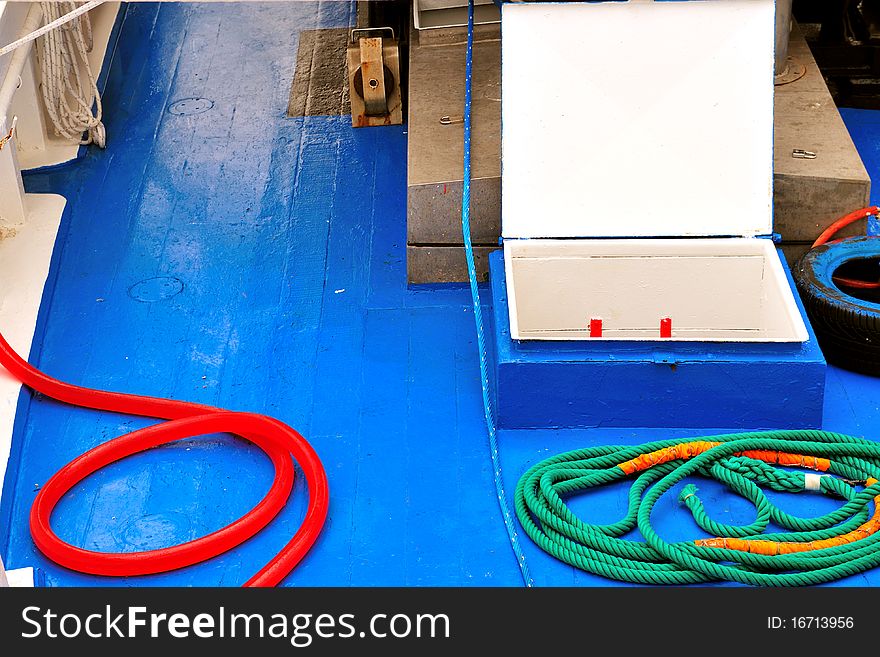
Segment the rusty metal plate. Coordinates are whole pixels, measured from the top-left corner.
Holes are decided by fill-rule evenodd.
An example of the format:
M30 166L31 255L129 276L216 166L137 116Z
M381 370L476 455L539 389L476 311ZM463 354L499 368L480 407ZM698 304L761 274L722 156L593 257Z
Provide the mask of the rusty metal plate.
M794 57L789 56L786 61L786 65L781 73L775 76L774 81L775 86L779 86L791 83L803 78L806 74L806 66Z
M362 38L350 43L347 52L349 91L351 105L352 123L353 127L365 127L387 125L398 125L403 123L400 83L399 52L397 40L387 38ZM381 59L378 50L381 45Z

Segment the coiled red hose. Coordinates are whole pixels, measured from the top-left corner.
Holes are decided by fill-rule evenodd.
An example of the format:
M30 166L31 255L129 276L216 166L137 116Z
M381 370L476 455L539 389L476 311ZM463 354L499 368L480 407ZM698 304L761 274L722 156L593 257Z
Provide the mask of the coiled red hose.
M67 404L99 410L164 419L168 421L126 434L95 447L64 466L42 487L31 508L30 525L33 541L44 555L61 566L84 573L108 576L133 576L170 571L206 560L225 552L252 537L268 524L287 503L294 481L293 458L305 473L309 493L309 506L302 525L287 545L265 566L245 583L246 588L276 586L303 558L315 542L325 522L329 504L328 484L324 469L315 451L300 434L282 422L263 415L228 411L200 404L89 389L69 384L50 377L34 368L18 355L0 334L0 363L23 384L42 394ZM56 535L50 525L51 514L58 501L75 485L89 475L118 460L162 444L216 432L235 434L259 446L269 457L274 467L275 477L268 493L251 511L223 528L198 539L166 548L132 553L109 553L86 550L67 543Z

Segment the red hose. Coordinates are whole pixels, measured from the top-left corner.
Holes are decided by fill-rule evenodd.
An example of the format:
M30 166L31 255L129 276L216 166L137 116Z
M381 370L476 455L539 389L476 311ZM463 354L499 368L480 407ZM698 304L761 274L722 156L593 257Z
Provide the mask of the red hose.
M128 433L95 447L64 466L45 484L35 499L30 516L31 533L35 544L44 555L61 566L84 573L109 576L132 576L170 571L206 560L230 550L256 534L270 522L285 505L292 489L294 478L293 458L303 470L309 488L309 506L302 525L287 545L265 566L243 585L249 587L275 586L299 563L315 542L322 529L329 506L328 484L324 469L315 451L300 434L280 421L262 415L227 411L200 404L89 389L62 382L35 369L17 354L0 334L0 363L23 384L47 396L68 404L99 410L164 419L168 421ZM51 528L50 519L55 505L70 489L89 475L120 459L162 444L216 432L235 434L257 445L268 455L274 467L275 477L268 493L252 510L234 522L206 536L171 547L132 553L106 553L81 549L60 539Z
M874 206L860 209L850 213L839 219L826 228L820 235L813 244L811 248L815 248L826 243L840 230L858 220L872 216L880 216L880 207ZM835 276L832 278L837 284L854 288L865 289L875 289L880 288L880 281L866 281Z
M861 219L880 214L880 207L874 206L860 209L850 213L839 219L826 228L820 235L813 244L811 248L814 248L828 242L833 235L843 228Z

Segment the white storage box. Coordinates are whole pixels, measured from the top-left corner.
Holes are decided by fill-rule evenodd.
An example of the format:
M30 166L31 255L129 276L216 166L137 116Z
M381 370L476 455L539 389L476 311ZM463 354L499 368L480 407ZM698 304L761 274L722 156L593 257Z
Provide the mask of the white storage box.
M597 3L511 3L503 5L502 24L502 227L512 338L519 340L660 340L662 319L671 324L672 341L803 342L808 334L770 236L772 232L774 9L773 0L695 0L652 2L634 1Z
M490 255L493 314L493 390L498 428L590 427L605 426L740 429L820 427L826 367L784 262L772 241L774 0L631 1L623 2L567 3L504 3L502 12L502 251Z

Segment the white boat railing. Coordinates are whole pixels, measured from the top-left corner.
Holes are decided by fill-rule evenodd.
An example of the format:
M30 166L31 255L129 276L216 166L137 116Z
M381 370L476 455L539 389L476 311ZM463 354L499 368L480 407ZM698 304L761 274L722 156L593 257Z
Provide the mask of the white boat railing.
M0 210L0 228L12 229L23 224L27 216L26 199L16 152L15 144L11 139L13 135L12 120L7 118L10 104L21 80L21 76L33 45L33 41L27 41L11 52L9 64L0 87L0 139L4 139L0 152L0 196L3 200ZM38 3L32 3L20 31L22 37L36 30L41 24L42 12Z

